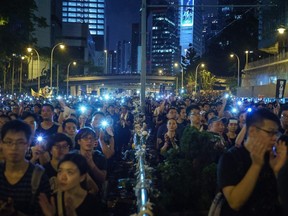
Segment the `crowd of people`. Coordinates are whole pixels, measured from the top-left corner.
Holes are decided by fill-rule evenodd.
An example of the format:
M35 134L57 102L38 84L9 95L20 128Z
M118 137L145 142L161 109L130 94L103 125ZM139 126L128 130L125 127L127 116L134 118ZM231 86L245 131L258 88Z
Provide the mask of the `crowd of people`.
M1 142L0 147L0 215L105 215L105 197L109 173L113 173L113 163L123 160L123 153L128 149L133 149L133 133L138 130L150 131L151 140L157 162L162 163L173 152L186 151L193 160L193 168L200 169L213 162L217 164L217 186L213 192L214 196L219 190L223 195L224 201L221 210L221 215L241 215L246 216L267 215L287 215L287 198L285 177L287 179L287 158L288 106L277 101L267 102L233 97L222 93L212 93L190 97L177 97L171 94L156 100L152 97L146 98L145 112L139 113L139 97L114 98L109 100L101 100L97 97L89 97L46 99L24 99L3 98L0 113ZM199 134L209 134L207 151L195 150L195 142L201 148Z

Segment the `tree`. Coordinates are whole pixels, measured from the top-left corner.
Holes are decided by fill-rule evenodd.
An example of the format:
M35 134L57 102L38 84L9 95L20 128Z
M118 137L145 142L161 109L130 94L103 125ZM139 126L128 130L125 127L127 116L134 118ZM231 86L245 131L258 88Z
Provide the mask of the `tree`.
M37 11L37 6L34 0L2 0L0 10L0 59L3 61L0 61L0 70L2 74L5 69L5 65L9 64L10 59L13 53L19 54L23 52L28 45L36 42L36 38L32 36L36 26L41 27L47 27L47 24L45 18L36 16L34 11Z
M204 69L200 73L200 81L201 89L204 90L212 90L214 85L216 81L216 78L215 77L211 72Z

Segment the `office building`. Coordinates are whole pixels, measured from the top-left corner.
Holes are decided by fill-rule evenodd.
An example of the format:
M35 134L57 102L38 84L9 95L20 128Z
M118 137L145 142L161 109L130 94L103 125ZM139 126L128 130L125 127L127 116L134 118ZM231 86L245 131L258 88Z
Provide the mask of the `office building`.
M62 7L62 19L63 23L83 23L88 24L88 27L92 36L95 41L95 47L97 51L103 51L105 47L105 0L63 0Z

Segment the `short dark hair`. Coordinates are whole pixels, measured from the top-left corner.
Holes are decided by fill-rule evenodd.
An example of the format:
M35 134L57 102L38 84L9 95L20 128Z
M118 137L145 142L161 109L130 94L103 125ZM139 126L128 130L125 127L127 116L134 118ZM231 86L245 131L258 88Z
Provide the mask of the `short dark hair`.
M27 140L27 141L31 141L30 140L32 133L31 127L26 123L21 120L12 120L4 124L1 130L1 140L3 141L4 138L8 132L22 132L24 133Z
M46 103L42 105L42 109L44 107L50 107L51 110L54 111L54 106L52 104Z
M93 113L92 117L96 116L97 115L101 115L105 117L105 114L103 112L97 111Z
M80 173L81 176L87 173L88 171L88 166L89 168L87 161L85 157L80 154L76 153L69 153L65 155L64 156L59 162L58 165L58 170L60 166L63 163L68 161L74 163L77 167L79 169Z
M39 123L39 119L37 115L31 112L28 112L27 111L23 112L23 114L21 116L21 120L24 120L29 117L35 118L34 119L37 123L38 124Z
M42 106L40 103L39 103L37 103L32 106L37 106L40 110Z
M186 112L186 108L183 106L181 106L177 108L177 113L180 114L181 112L181 110L185 109Z
M70 138L66 135L62 133L57 133L49 137L47 145L47 151L51 151L52 147L57 143L59 142L66 141L69 146L69 150L70 149L74 146L73 145L71 138Z
M89 135L91 135L96 138L96 134L92 128L88 127L83 127L85 128L81 128L78 132L75 137L75 142L76 146L79 145L78 143L78 139L79 141L80 139L85 137Z
M260 126L263 122L265 120L270 120L276 123L279 129L280 127L280 119L273 113L269 110L265 108L261 108L263 109L258 109L252 112L248 113L247 114L246 121L246 125L247 129L251 126L258 125L256 126Z
M62 128L64 129L65 128L67 123L74 123L77 127L77 121L71 118L67 118L69 119L64 120L62 124Z
M190 106L186 108L186 112L188 116L193 108L194 109L195 109L200 111L200 107L197 105L190 105Z

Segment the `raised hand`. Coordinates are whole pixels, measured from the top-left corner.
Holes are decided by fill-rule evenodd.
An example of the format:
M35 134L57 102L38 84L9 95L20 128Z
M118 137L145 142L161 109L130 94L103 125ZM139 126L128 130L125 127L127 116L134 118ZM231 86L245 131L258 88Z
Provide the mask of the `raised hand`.
M275 175L279 174L278 173L285 163L287 159L287 147L285 143L285 141L281 141L280 139L276 145L276 152L271 151L270 154L270 160L269 162L271 167L274 172Z
M44 215L47 216L54 216L56 213L56 209L54 197L51 197L50 202L48 199L46 195L47 194L41 193L40 192L39 199L39 204L41 208Z
M267 148L267 144L263 143L260 137L254 138L255 137L249 139L253 139L249 141L252 143L250 145L249 143L250 152L250 156L253 164L257 165L261 167L263 166L264 162L264 156Z

